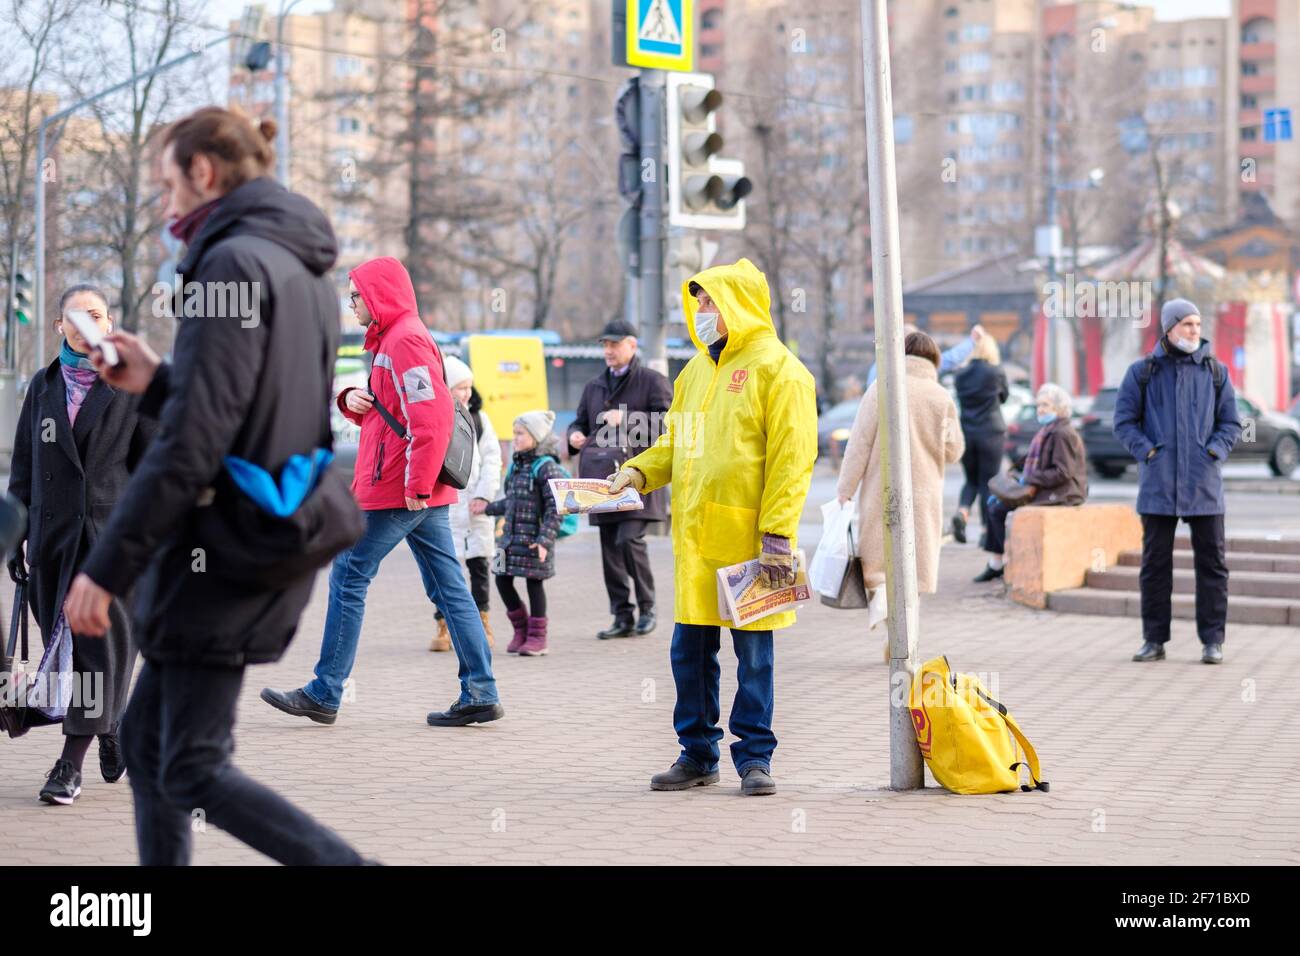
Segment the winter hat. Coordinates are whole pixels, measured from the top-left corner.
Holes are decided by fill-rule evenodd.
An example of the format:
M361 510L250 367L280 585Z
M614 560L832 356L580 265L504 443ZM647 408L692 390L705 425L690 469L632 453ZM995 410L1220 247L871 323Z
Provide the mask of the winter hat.
M1191 301L1181 298L1177 298L1164 303L1161 313L1161 321L1162 331L1166 334L1174 327L1190 315L1200 315L1199 310Z
M461 360L453 356L444 356L444 368L448 389L453 388L462 383L473 378L472 370Z
M515 423L521 426L540 444L551 434L555 420L555 412L548 410L535 410L521 414L515 419Z

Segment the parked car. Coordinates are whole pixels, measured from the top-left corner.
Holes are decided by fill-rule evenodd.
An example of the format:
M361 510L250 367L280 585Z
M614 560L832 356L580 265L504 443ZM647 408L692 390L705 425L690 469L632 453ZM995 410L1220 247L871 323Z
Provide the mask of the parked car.
M1237 399L1238 412L1246 429L1229 456L1232 462L1266 462L1276 475L1288 478L1300 465L1300 422L1293 416L1262 410L1250 400L1239 395ZM1113 433L1114 411L1118 388L1106 388L1099 392L1088 415L1084 417L1081 431L1089 460L1097 472L1104 477L1117 478L1135 461Z
M1015 420L1008 420L1007 435L1004 448L1007 456L1012 463L1017 465L1027 456L1031 443L1041 427L1037 420L1037 406L1035 401L1021 406ZM1072 398L1072 405L1075 411L1070 420L1076 430L1081 429L1084 416L1092 404L1092 396Z
M838 462L842 456L844 448L847 443L853 422L862 399L861 396L836 403L818 417L818 457L829 456L833 462Z

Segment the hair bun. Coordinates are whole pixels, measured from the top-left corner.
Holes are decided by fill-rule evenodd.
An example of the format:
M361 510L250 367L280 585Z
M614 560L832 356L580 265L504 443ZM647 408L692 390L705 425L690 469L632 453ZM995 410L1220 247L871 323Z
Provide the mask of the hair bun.
M263 138L269 143L275 143L278 126L275 120L271 118L261 119L258 125L258 129Z

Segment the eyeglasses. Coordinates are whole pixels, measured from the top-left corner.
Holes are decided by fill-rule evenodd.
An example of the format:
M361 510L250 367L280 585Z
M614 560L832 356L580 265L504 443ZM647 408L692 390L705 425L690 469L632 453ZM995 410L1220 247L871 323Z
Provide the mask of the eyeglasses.
M358 299L360 295L359 291L350 293L349 298L351 304L354 309Z

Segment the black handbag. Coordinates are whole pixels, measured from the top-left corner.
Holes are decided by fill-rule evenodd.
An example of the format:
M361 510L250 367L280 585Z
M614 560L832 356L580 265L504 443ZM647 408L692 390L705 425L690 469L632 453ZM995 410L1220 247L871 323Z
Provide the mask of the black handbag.
M19 694L26 685L15 680L13 668L21 634L21 662L26 665L29 658L27 609L26 604L26 583L16 583L10 629L0 659L0 726L12 739L25 734L29 728L24 721L25 700L19 700Z
M477 441L477 436L472 415L468 408L453 399L453 419L451 435L445 452L443 464L438 477L438 482L460 490L465 489L469 483ZM396 418L374 395L373 390L369 390L373 401L373 406L397 436L404 442L409 442L411 437L407 429L403 428ZM438 359L442 362L441 351ZM446 383L444 364L444 384Z

